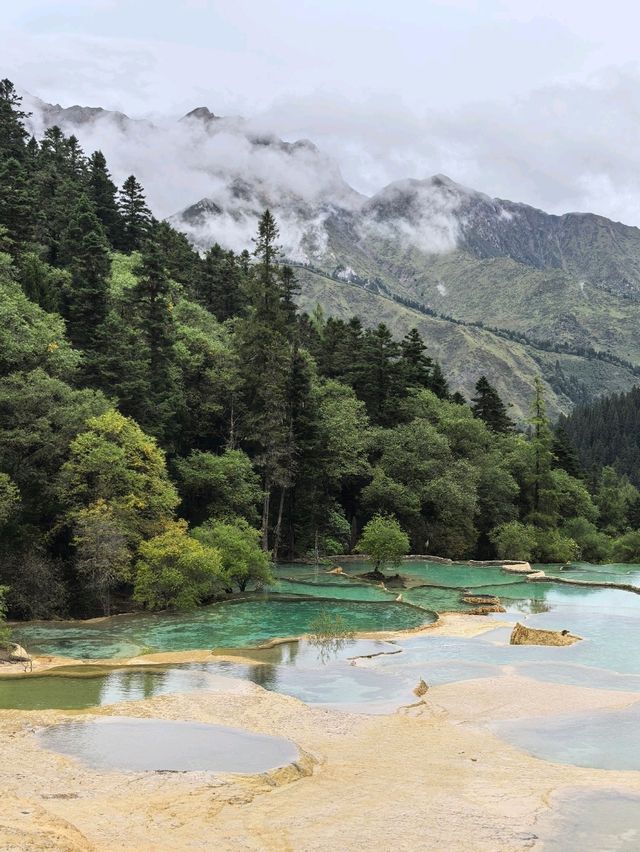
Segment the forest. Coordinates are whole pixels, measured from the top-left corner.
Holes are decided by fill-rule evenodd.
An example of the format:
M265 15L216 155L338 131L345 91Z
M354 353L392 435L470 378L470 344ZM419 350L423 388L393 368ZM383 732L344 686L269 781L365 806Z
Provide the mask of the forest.
M296 274L279 249L278 225L267 209L256 223L255 241L238 255L217 245L200 255L180 232L152 216L143 188L132 174L117 188L101 151L85 154L77 139L52 126L39 141L27 134L21 102L10 80L0 82L0 596L10 617L26 619L191 606L269 583L272 562L348 552L355 548L365 525L374 517L394 517L409 537L411 551L460 559L497 557L540 561L640 561L640 496L632 465L617 464L610 453L588 453L574 418L556 428L546 415L543 383L538 380L527 426L517 429L505 404L485 377L479 376L474 399L466 401L452 389L416 329L397 341L383 324L369 329L357 316L347 322L296 309ZM613 427L604 402L594 404L593 424L605 433Z

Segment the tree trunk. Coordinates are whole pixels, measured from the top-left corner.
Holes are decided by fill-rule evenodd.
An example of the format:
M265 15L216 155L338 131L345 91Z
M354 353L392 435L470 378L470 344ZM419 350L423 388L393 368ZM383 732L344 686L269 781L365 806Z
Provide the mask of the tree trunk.
M274 532L273 561L276 562L277 560L280 541L282 519L286 488L283 486L281 490L279 504L277 520Z
M350 533L350 544L349 551L352 552L356 545L358 537L358 527L356 515L352 517Z
M230 416L229 429L228 448L231 450L235 449L236 438L235 431L235 410L233 402L231 404Z
M270 505L271 493L271 485L267 480L265 482L262 521L262 550L265 552L269 551L268 540Z

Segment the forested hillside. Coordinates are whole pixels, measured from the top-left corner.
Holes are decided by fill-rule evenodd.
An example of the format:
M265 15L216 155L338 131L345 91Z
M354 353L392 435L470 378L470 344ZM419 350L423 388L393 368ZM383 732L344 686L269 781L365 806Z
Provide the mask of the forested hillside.
M598 470L604 466L611 466L621 474L626 475L634 485L640 486L640 388L636 387L629 392L605 397L591 404L577 407L568 418L562 418L562 425L578 450L581 464L585 470Z
M168 223L154 218L134 175L117 190L100 150L86 156L75 139L52 127L38 140L27 136L19 98L7 79L0 84L0 492L0 586L5 587L11 616L33 618L131 608L186 607L269 582L271 560L350 550L367 520L377 513L394 514L410 535L412 549L458 558L495 555L551 561L634 557L640 517L637 489L610 469L587 484L565 435L550 429L541 381L537 381L528 433L517 433L495 388L479 375L473 401L451 393L446 378L417 329L396 340L384 324L365 330L357 316L348 321L297 310L295 270L280 261L277 223L267 210L256 223L256 239L238 254L215 245L202 256Z

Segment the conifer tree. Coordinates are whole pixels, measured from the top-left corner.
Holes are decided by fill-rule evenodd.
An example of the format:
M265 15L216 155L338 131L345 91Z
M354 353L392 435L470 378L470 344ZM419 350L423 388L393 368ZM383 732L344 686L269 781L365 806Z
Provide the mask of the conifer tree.
M536 377L534 385L534 395L529 422L533 429L531 437L531 445L533 456L533 468L531 472L531 507L534 514L539 512L541 503L541 493L547 483L553 459L552 450L553 439L548 417L546 411L546 404L543 384L540 378Z
M151 214L146 202L142 186L136 179L134 175L130 175L125 181L118 194L118 205L122 221L122 233L120 246L122 250L128 253L141 248L148 234L151 224Z
M21 109L21 98L17 93L12 82L5 78L0 81L0 159L16 158L22 162L25 152L25 142L28 135L23 123L28 114Z
M146 358L148 368L147 381L147 391L138 404L136 419L151 432L170 444L175 439L184 399L179 386L175 352L176 330L173 314L176 291L175 285L168 276L160 249L153 243L146 243L140 263L135 270L137 281L129 294L133 317L142 345L142 353Z
M555 465L576 478L581 478L583 474L577 451L571 440L567 431L561 426L556 426L553 432L552 450L554 458Z
M103 323L107 313L108 279L110 268L109 250L103 228L86 196L81 196L65 230L61 236L60 257L67 265L71 273L71 280L64 292L64 311L68 321L68 332L73 343L80 348L87 349L94 347L96 329Z
M122 235L122 223L116 197L117 189L111 178L104 155L101 150L97 150L91 156L89 162L89 170L88 189L90 197L94 205L95 213L102 224L108 239L112 246L118 245Z
M386 325L382 323L374 330L367 330L364 335L363 345L361 355L364 361L354 385L357 394L365 402L371 421L379 425L393 425L400 391L401 368L398 360L400 348Z
M405 336L401 342L402 372L404 382L409 387L423 387L428 388L430 384L433 365L432 359L425 354L427 348L420 334L416 328L412 328Z
M505 434L512 432L516 424L508 417L506 407L495 389L483 375L479 379L475 386L476 395L472 398L472 409L475 416L482 420L495 432Z
M27 171L23 163L14 156L3 161L0 158L0 224L6 227L9 235L15 246L22 245L33 240L35 221L35 200L34 195Z
M282 307L286 323L289 325L295 324L297 308L295 298L300 292L300 287L293 270L289 265L284 265L281 269L280 273L282 296L281 294Z
M428 387L438 398L445 400L449 398L450 394L449 387L440 365L438 361L434 362Z

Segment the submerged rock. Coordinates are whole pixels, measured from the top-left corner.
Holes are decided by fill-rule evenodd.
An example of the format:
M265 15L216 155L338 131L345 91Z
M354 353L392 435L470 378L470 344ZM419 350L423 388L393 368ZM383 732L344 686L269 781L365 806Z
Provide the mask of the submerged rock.
M557 631L529 628L517 622L511 634L510 641L510 645L535 645L558 646L566 646L574 644L576 642L581 641L581 637L570 634L567 630Z
M358 578L379 583L388 588L406 588L406 585L404 577L398 573L394 575L387 575L377 569L360 575Z
M497 596L489 595L485 595L463 594L463 602L470 604L476 604L484 606L500 605L501 601Z

